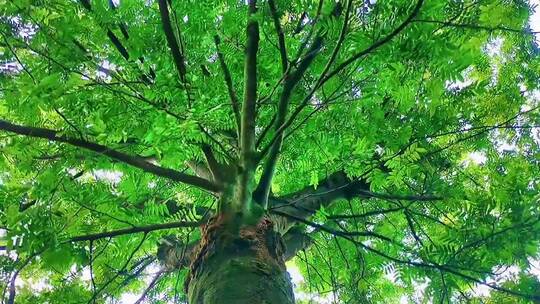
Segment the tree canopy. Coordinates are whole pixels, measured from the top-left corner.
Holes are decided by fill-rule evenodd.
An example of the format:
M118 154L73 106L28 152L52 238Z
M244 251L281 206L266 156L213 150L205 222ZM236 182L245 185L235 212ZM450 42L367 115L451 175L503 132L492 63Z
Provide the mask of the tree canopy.
M199 227L225 208L270 216L283 236L289 266L299 270L304 279L295 283L297 302L368 303L540 303L540 92L540 61L538 43L528 21L535 7L527 1L463 0L340 0L193 1L155 0L0 0L0 297L4 303L118 303L131 293L131 303L186 303L184 286L191 253L201 237ZM235 184L233 207L218 200Z

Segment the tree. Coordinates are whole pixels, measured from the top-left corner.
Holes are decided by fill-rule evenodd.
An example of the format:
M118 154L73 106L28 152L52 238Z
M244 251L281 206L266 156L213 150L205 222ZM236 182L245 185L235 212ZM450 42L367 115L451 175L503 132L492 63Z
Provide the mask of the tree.
M540 280L531 272L540 252L540 169L539 60L537 39L527 24L534 7L526 1L344 0L295 1L273 0L262 1L0 0L0 55L4 63L0 73L0 220L3 252L0 270L3 303L111 303L128 293L139 294L135 303L294 303L293 284L284 263L294 263L305 278L295 287L309 297L327 296L336 303L395 303L401 301L524 303L540 302ZM478 285L492 290L483 298L473 292Z

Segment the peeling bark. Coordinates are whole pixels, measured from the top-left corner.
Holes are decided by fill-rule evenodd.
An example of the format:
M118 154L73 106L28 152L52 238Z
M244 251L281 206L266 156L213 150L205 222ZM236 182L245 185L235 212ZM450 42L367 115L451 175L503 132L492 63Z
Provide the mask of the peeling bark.
M221 217L216 217L203 228L203 237L193 257L188 278L185 285L190 304L212 304L216 303L255 304L291 304L295 302L290 277L286 270L284 256L285 250L282 238L274 229L272 222L264 217L257 225L242 227L238 230L229 226L229 221Z

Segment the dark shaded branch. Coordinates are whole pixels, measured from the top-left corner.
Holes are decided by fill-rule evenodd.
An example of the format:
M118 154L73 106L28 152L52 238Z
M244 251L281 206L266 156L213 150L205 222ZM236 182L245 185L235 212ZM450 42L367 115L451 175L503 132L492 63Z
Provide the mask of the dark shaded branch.
M202 146L202 150L208 165L208 168L213 177L215 181L220 180L221 167L217 160L216 159L210 145L204 144Z
M112 149L108 147L81 139L71 138L63 135L59 135L57 131L43 128L32 127L17 125L4 120L0 120L0 130L2 130L26 136L47 139L51 141L66 143L71 145L89 150L98 153L127 164L141 169L146 172L175 181L184 183L204 189L209 191L216 192L220 190L218 186L207 180L171 169L158 166L146 161L145 159L139 156L134 156Z
M181 80L184 85L186 84L186 70L184 57L180 50L180 48L172 27L169 13L167 1L165 0L158 0L159 9L163 28L166 38L169 47L172 54L174 63L179 74Z
M365 190L358 190L358 194L364 197L370 197L388 200L393 200L416 201L434 201L443 200L444 198L440 196L430 195L404 195L390 194L374 192L369 191Z
M286 233L282 238L285 245L285 249L284 258L286 262L291 259L300 251L306 249L313 244L313 240L308 234L303 232L300 228L293 228Z
M122 274L125 276L122 281L115 287L119 289L123 288L128 285L142 276L144 271L156 261L156 258L150 254L140 258L132 264L128 272L127 270Z
M271 198L269 208L270 212L279 211L299 218L306 219L311 216L322 207L327 207L336 201L342 199L351 199L357 197L391 200L411 201L408 205L394 208L370 211L362 214L342 215L328 216L332 219L336 219L359 218L405 210L414 202L443 200L443 197L432 195L402 195L379 193L369 191L370 185L365 179L351 179L342 171L337 171L330 175L326 178L319 181L316 189L310 186L296 192L277 198ZM275 219L282 231L286 231L298 221Z
M411 233L414 238L419 244L419 245L423 245L423 243L419 236L418 235L414 226L414 224L407 210L405 210L404 214L409 228Z
M129 54L127 50L123 45L115 34L109 29L107 31L107 35L115 47L123 57L127 60L129 60Z
M127 60L129 60L129 54L127 50L116 35L109 29L107 29L107 36L110 40L119 53ZM90 0L79 0L79 1L83 7L89 11L92 11L92 8Z
M310 29L308 33L302 42L296 53L295 58L294 56L293 62L297 62L299 58L300 58L312 37L315 27L315 26L318 22L319 21L322 14L323 4L324 4L324 0L319 0L317 7L317 10L313 19L311 22L306 22L302 27L298 33L309 23L311 24ZM301 19L303 19L307 16L305 16ZM296 35L296 30L295 33Z
M143 232L146 234L154 231L168 229L187 227L197 227L201 225L201 222L182 222L177 222L158 224L143 226L134 227L116 230L98 233L78 236L70 238L67 242L91 241L103 238L107 238L119 236L129 234L139 233Z
M369 184L363 180L352 180L342 171L338 171L319 181L317 190L310 186L298 191L279 198L271 198L269 201L269 208L270 212L279 211L299 218L306 219L312 215L323 206L326 207L332 203L340 199L350 199L359 195L359 191L367 191ZM295 221L282 217L277 220L280 230L284 232L297 222Z
M278 36L278 43L280 54L282 67L282 71L285 75L289 65L285 40L284 33L280 23L280 17L277 11L276 6L274 0L268 0L268 2L272 16L274 24L275 29Z
M214 40L216 47L218 59L220 63L221 68L227 88L233 111L235 118L237 129L238 134L240 134L241 126L240 103L238 98L234 89L232 78L224 57L223 53L220 51L219 47L220 41L219 36L215 35Z
M90 0L80 0L81 5L86 8L86 9L90 11L92 10Z

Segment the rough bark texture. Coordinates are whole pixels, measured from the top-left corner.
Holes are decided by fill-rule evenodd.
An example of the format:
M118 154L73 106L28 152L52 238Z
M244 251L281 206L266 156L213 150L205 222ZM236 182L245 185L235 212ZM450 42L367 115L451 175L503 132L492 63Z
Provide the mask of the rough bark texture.
M284 246L280 235L274 231L273 223L265 217L257 225L237 228L228 226L227 222L232 222L220 217L212 219L202 230L203 234L199 247L194 254L190 268L190 273L186 283L186 287L190 304L215 304L219 303L242 304L294 304L294 295L292 289L292 284L284 263Z

